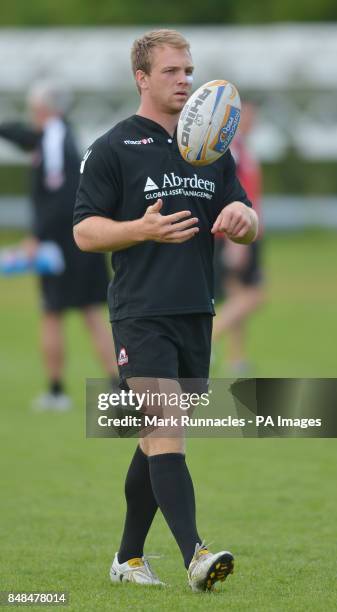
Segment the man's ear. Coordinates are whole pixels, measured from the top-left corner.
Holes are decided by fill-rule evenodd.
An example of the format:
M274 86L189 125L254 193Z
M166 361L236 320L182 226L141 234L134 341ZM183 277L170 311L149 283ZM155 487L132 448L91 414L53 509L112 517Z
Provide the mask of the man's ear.
M144 71L140 69L136 71L135 76L137 86L140 92L141 91L145 90L149 87L147 82L148 76Z

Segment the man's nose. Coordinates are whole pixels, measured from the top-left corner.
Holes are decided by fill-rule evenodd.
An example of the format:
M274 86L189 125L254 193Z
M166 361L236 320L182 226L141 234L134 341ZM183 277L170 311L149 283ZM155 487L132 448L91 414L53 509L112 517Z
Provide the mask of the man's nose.
M190 84L191 80L190 81L189 75L186 74L185 71L180 71L178 77L178 83L181 84L187 85Z

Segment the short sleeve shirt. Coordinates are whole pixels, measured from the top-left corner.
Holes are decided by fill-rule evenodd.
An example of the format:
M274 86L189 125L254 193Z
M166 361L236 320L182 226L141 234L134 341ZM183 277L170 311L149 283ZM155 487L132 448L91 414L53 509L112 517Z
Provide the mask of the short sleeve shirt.
M149 241L112 253L112 266L115 273L108 292L108 300L111 320L152 316L197 313L214 314L213 283L213 237L211 230L213 223L225 205L237 200L251 206L246 194L236 176L235 163L229 151L217 161L207 166L195 167L186 162L179 153L176 136L172 137L162 126L144 117L134 115L120 123L97 140L86 152L81 165L81 177L76 200L74 215L74 225L91 216L98 216L120 221L136 220L143 216L148 206L154 204L159 197L163 200L162 215L188 210L199 219L199 233L189 240L181 244L172 244Z

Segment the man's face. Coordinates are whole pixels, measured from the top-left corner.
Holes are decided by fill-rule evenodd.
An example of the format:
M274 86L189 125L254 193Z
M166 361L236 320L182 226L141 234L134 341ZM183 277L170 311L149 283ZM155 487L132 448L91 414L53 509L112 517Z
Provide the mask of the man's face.
M164 112L170 114L177 114L181 111L191 92L193 67L190 52L186 49L179 49L166 45L160 47L156 47L152 50L151 63L151 70L149 75L141 71L138 71L138 82L142 90L142 95L147 96L158 111Z
M31 96L28 100L28 107L32 123L36 128L41 129L43 128L46 122L50 117L50 112L44 104L37 98Z

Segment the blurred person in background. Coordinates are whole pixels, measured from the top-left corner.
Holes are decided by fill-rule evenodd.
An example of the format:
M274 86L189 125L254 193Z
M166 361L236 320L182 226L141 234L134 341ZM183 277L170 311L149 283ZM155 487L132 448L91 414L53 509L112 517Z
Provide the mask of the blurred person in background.
M250 370L246 349L246 323L248 318L260 307L264 300L263 276L261 266L261 228L256 242L246 245L237 244L225 238L224 234L218 235L217 240L218 245L215 256L222 259L218 263L221 273L225 302L218 310L213 324L213 341L217 340L226 333L229 341L228 350L229 369L235 375L246 375ZM262 179L261 167L249 145L249 137L254 126L256 118L256 109L254 104L250 102L243 102L239 131L231 146L231 151L236 162L237 175L259 217L261 205ZM225 240L222 250L220 240Z
M71 407L71 399L65 392L64 383L65 349L63 324L65 311L70 308L79 309L91 336L95 348L107 374L115 380L117 369L109 332L101 312L101 304L105 303L107 288L109 282L104 254L80 252L73 241L72 228L73 207L79 179L80 158L71 128L66 119L71 100L71 95L56 83L42 81L35 84L29 92L27 101L31 119L31 126L18 122L8 122L0 124L0 136L19 146L22 150L31 153L31 197L33 205L33 222L30 236L23 241L24 248L29 257L34 257L41 241L52 241L61 248L65 262L65 271L59 275L39 275L42 316L41 327L41 348L48 379L48 390L34 400L33 407L43 410L65 410Z

